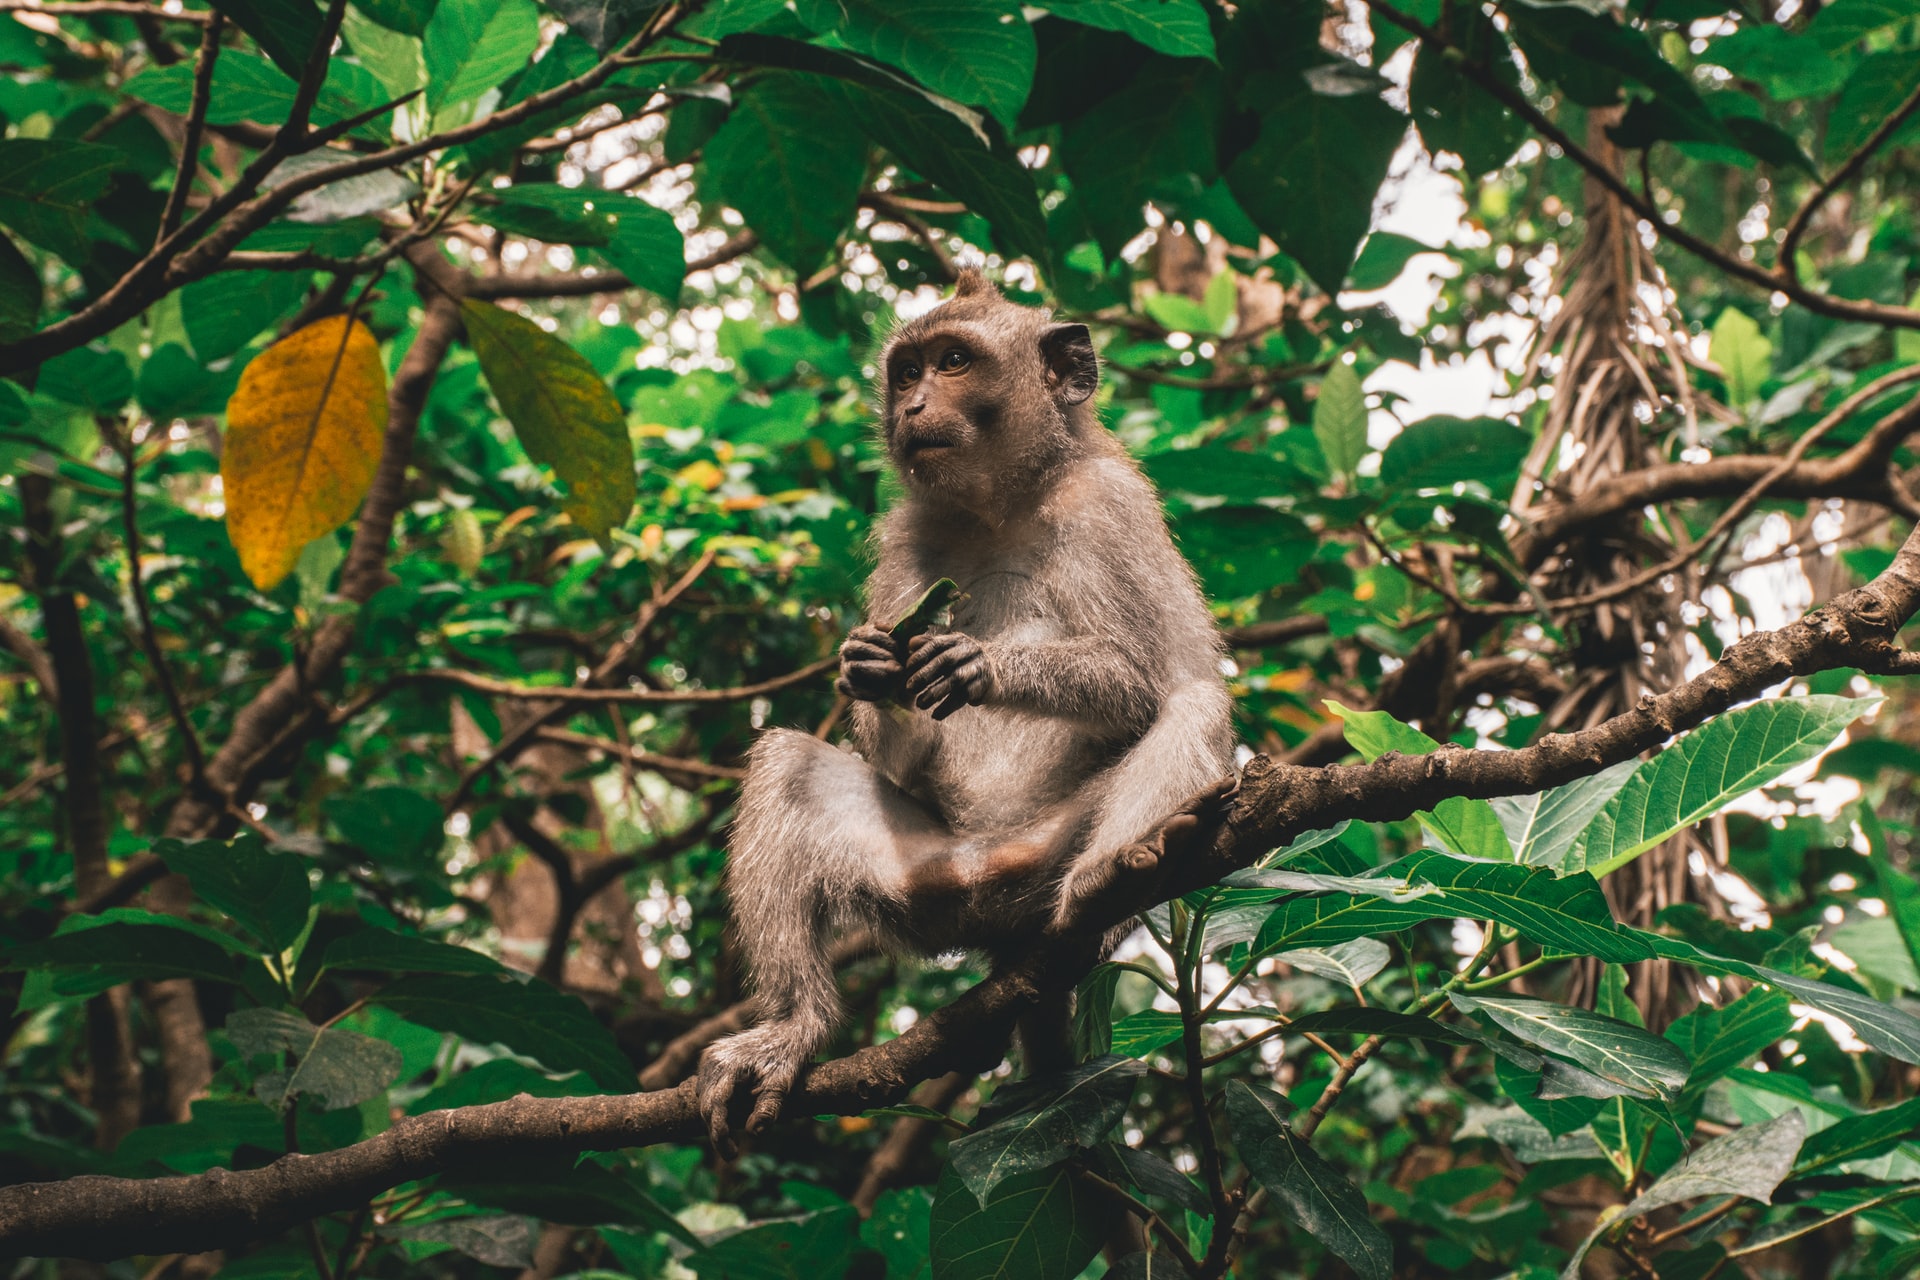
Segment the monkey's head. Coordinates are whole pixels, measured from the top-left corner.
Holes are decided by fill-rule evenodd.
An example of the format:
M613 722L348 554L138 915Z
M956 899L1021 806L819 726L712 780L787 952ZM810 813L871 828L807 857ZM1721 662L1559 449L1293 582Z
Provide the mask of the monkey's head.
M962 270L952 299L925 315L898 328L882 352L879 375L885 444L900 473L914 488L943 494L979 511L983 504L1010 498L1023 477L1039 475L1078 444L1103 436L1089 402L1099 383L1098 363L1085 325L1053 322L1050 312L1009 303L976 269Z

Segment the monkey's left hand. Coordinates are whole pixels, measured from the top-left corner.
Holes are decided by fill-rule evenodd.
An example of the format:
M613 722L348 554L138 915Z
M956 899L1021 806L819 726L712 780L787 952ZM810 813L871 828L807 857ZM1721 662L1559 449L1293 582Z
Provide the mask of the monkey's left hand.
M991 695L994 678L984 650L976 639L959 631L918 636L910 642L905 671L907 696L920 709L930 709L933 719L940 720L968 705L980 705Z

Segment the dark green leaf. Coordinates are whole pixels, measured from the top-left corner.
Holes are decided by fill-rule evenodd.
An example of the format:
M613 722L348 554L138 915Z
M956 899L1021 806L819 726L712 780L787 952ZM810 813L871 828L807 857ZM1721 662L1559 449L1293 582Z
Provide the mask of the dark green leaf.
M474 99L496 87L527 65L540 43L539 17L532 0L439 0L422 36L425 63L429 76L425 100L430 113Z
M1699 1091L1735 1068L1745 1066L1764 1050L1789 1034L1795 1021L1789 997L1782 991L1754 988L1721 1009L1703 1003L1670 1025L1664 1035L1681 1048L1693 1066L1688 1082L1689 1091Z
M1540 1096L1544 1079L1542 1071L1530 1070L1504 1056L1495 1054L1494 1061L1496 1077L1504 1093L1555 1138L1576 1132L1587 1126L1600 1109L1600 1099L1581 1097L1551 1099Z
M1051 0L1043 6L1055 15L1077 23L1124 34L1145 46L1173 58L1216 58L1215 44L1207 10L1199 0Z
M1300 471L1283 460L1268 454L1212 445L1153 454L1142 461L1150 478L1164 491L1203 497L1221 497L1232 503L1249 503L1262 498L1292 496L1307 486Z
M1325 95L1298 79L1263 111L1259 131L1251 147L1236 159L1225 174L1229 187L1247 214L1330 295L1339 291L1371 222L1373 201L1407 124L1407 119L1373 94Z
M288 1070L270 1072L255 1081L255 1095L279 1112L299 1095L315 1095L328 1110L352 1106L380 1094L398 1077L402 1064L400 1051L388 1043L338 1027L318 1028L297 1013L257 1007L232 1014L226 1022L226 1033L245 1057L288 1054L295 1060Z
M134 387L133 375L125 356L118 350L80 347L65 352L42 364L36 389L40 395L96 414L116 412L131 397Z
M186 876L199 900L223 912L275 952L284 951L297 940L306 927L311 900L307 861L297 854L269 849L257 836L244 835L231 842L160 840L152 848L173 872Z
M927 1280L930 1275L929 1250L930 1197L924 1188L908 1187L884 1191L875 1203L873 1213L860 1229L860 1242L880 1253L886 1260L888 1280Z
M1429 151L1449 151L1461 157L1469 180L1504 166L1529 135L1529 128L1460 67L1458 55L1490 73L1501 85L1518 92L1519 74L1506 39L1481 9L1467 4L1452 11L1450 37L1455 49L1422 48L1416 60L1409 91L1410 110Z
M322 965L323 970L466 974L503 972L502 966L494 959L478 951L372 926L368 926L336 939L327 947Z
M952 1168L984 1205L1004 1180L1047 1167L1101 1141L1123 1114L1145 1065L1136 1059L1114 1053L1032 1084L1047 1089L1048 1099L1036 1109L1001 1120L955 1140L948 1146Z
M416 1115L437 1110L449 1110L507 1100L521 1094L537 1097L562 1097L594 1095L605 1091L584 1074L576 1073L556 1078L510 1058L500 1058L477 1065L440 1084L408 1106L408 1113Z
M1630 963L1648 958L1648 944L1638 933L1618 927L1596 880L1584 873L1557 877L1547 869L1505 864L1471 862L1432 851L1411 855L1390 868L1410 880L1426 880L1443 892L1414 904L1434 912L1498 920L1545 947L1572 954L1591 955L1612 963Z
M93 204L105 192L113 170L124 163L127 157L113 147L64 139L58 141L18 137L0 140L0 222L24 239L58 255L72 265L85 262L90 251L85 227Z
M1829 166L1841 164L1865 143L1920 83L1920 52L1891 50L1870 56L1847 76L1845 86L1830 115L1822 152ZM1884 145L1883 150L1912 145L1920 136L1920 118L1909 118Z
M37 326L44 290L40 275L34 266L8 237L0 234L0 342L15 341L33 332Z
M1455 993L1449 996L1454 1006L1467 1013L1482 1015L1526 1043L1570 1060L1603 1080L1639 1096L1674 1103L1688 1080L1690 1065L1683 1053L1672 1043L1631 1024L1587 1010L1524 997L1471 997Z
M661 6L664 0L546 0L547 6L568 23L570 30L603 53L631 33L644 17Z
M1067 1167L1057 1166L1003 1182L985 1207L951 1168L944 1171L935 1192L930 1221L930 1248L934 1280L1073 1280L1100 1249L1115 1211L1110 1200Z
M13 948L7 959L14 969L51 968L100 976L103 983L95 991L131 979L185 977L230 984L239 982L238 945L169 917L124 908L95 917L68 917L54 937Z
M677 303L686 271L685 244L672 215L636 197L601 205L611 224L609 236L599 253L637 285L652 292L670 305Z
M460 1036L477 1044L500 1043L557 1071L583 1070L607 1088L630 1092L635 1086L634 1068L611 1035L578 999L537 980L527 982L476 975L436 975L405 978L382 989L372 999L411 1021Z
M1218 72L1202 64L1151 64L1120 92L1062 127L1059 159L1071 180L1103 252L1111 259L1144 228L1143 207L1169 180L1190 172L1204 185L1216 180L1215 138L1222 101L1222 85Z
M867 168L864 140L845 126L825 81L813 76L776 72L738 96L732 115L707 144L704 167L724 200L738 210L774 253L798 272L810 274L832 250L852 216Z
M1415 901L1387 901L1376 897L1334 893L1288 899L1273 911L1252 947L1260 954L1309 946L1327 946L1355 938L1394 932L1420 922L1450 914L1437 896Z
M308 58L319 41L322 25L320 11L311 0L221 0L212 7L223 13L237 26L252 38L283 72L297 79L302 73Z
M812 1214L802 1220L764 1223L724 1237L686 1260L700 1280L812 1280L846 1274L857 1243L858 1214L849 1207Z
M1377 1008L1345 1007L1300 1015L1289 1023L1289 1032L1312 1032L1318 1035L1347 1034L1423 1040L1438 1044L1463 1044L1469 1041L1458 1030L1427 1017Z
M830 33L847 48L901 69L932 91L962 103L983 106L1011 131L1033 81L1037 52L1033 34L1018 5L1005 0L919 0L907 5L886 3L882 0L797 0L796 12L815 32Z
M248 122L277 127L288 119L299 85L266 59L239 50L228 50L217 61L207 109L208 123L230 125ZM311 110L313 124L328 125L366 113L395 97L370 70L356 63L334 60ZM192 62L183 61L166 66L150 66L131 78L123 89L128 95L178 115L186 115L191 107L194 81ZM379 138L378 124L385 115L356 129L357 136ZM338 164L342 156L335 152L314 156L313 161Z
M425 795L407 788L389 786L360 789L336 795L327 801L326 813L345 840L368 854L376 862L385 866L412 867L437 854L444 839L445 818L439 805Z
M1111 1052L1139 1059L1181 1037L1182 1030L1181 1015L1175 1012L1148 1009L1131 1014L1112 1025Z
M1827 1172L1847 1162L1870 1159L1892 1150L1915 1135L1920 1128L1920 1098L1911 1098L1898 1104L1846 1118L1808 1137L1800 1149L1792 1171L1796 1178Z
M1381 483L1391 490L1408 494L1426 489L1445 489L1463 481L1477 481L1496 493L1503 491L1532 446L1530 434L1513 425L1494 418L1462 419L1437 414L1410 424L1388 444L1383 454L1380 472Z
M700 1245L697 1238L629 1175L590 1160L532 1155L508 1165L470 1165L442 1175L442 1188L468 1202L566 1225L628 1225L650 1232L664 1232L691 1248Z
M1285 1120L1291 1108L1279 1094L1234 1080L1226 1087L1225 1106L1239 1152L1258 1183L1281 1204L1287 1218L1304 1228L1331 1252L1350 1265L1363 1280L1386 1280L1391 1275L1393 1252L1389 1237L1371 1218L1365 1197L1343 1174L1294 1133Z
M1193 1179L1153 1152L1110 1142L1100 1149L1102 1154L1110 1157L1123 1173L1125 1180L1148 1194L1168 1200L1196 1213L1210 1214L1211 1207L1206 1193Z

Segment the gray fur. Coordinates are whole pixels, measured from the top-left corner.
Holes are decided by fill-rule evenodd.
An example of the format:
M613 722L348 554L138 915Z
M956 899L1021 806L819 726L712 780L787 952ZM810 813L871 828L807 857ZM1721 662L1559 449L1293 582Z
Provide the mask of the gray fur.
M930 955L967 947L1005 955L1072 921L1093 897L1177 854L1176 836L1232 785L1233 739L1219 637L1191 570L1170 541L1153 488L1094 415L1089 400L1097 374L1083 329L1052 324L1048 313L1013 305L970 272L950 302L895 333L881 359L884 440L909 489L878 528L868 618L843 648L843 689L853 695L851 752L793 731L768 731L753 748L731 843L730 893L764 1021L709 1048L702 1060L698 1097L719 1148L730 1149L726 1104L742 1080L756 1083L750 1131L772 1121L801 1068L829 1039L843 1014L824 948L831 929L866 924L898 948ZM884 630L941 576L961 584L952 629L898 655ZM970 359L963 369L937 372L936 363L958 343ZM914 711L876 702L885 692L907 702L924 687Z

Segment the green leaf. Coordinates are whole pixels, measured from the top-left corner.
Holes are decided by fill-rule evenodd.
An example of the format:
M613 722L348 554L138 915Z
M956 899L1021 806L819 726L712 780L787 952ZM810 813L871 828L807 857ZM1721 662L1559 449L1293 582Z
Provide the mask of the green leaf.
M118 350L78 346L47 361L41 367L36 389L41 395L96 414L117 412L133 394L133 377L124 354Z
M1494 79L1510 90L1519 90L1519 74L1508 41L1481 8L1461 5L1449 15L1452 49L1422 47L1417 56L1409 88L1410 111L1428 151L1449 151L1462 158L1468 183L1505 165L1529 136L1529 128L1474 79L1463 73L1459 59L1488 70Z
M1298 1016L1289 1023L1289 1032L1325 1034L1347 1034L1421 1040L1439 1044L1456 1045L1470 1043L1469 1039L1454 1028L1427 1017L1383 1009L1359 1007L1342 1007Z
M400 1051L389 1043L337 1027L319 1028L295 1012L258 1008L235 1012L226 1020L226 1033L245 1057L288 1053L296 1060L290 1069L264 1074L255 1081L255 1095L281 1113L294 1098L303 1094L317 1097L328 1111L352 1106L379 1095L398 1078L402 1063Z
M1018 5L1005 0L917 0L911 4L895 4L880 0L796 0L796 13L809 28L823 34L830 32L847 48L903 70L932 91L959 102L985 107L1010 133L1031 88L1038 52L1033 33Z
M888 1280L926 1280L930 1277L929 1242L931 1199L924 1187L905 1187L884 1191L876 1201L871 1215L860 1229L860 1242L884 1256Z
M1380 481L1390 491L1409 494L1423 490L1451 488L1456 483L1475 481L1497 493L1504 490L1533 445L1530 433L1501 420L1492 418L1463 419L1436 414L1410 424L1389 442L1382 455Z
M1329 294L1337 294L1371 222L1373 201L1407 125L1407 118L1372 94L1324 95L1296 77L1262 113L1258 135L1226 172L1228 187L1248 215Z
M1447 848L1466 856L1504 862L1512 861L1515 856L1492 805L1483 800L1449 797L1432 810L1415 814L1421 825ZM1402 723L1388 713L1354 711L1331 699L1324 703L1342 721L1347 740L1369 763L1390 752L1421 756L1439 750L1439 744L1425 734Z
M85 228L94 203L106 192L113 170L127 159L117 148L84 142L16 137L0 140L0 223L26 240L65 259L70 264L85 263L91 250Z
M1639 767L1625 785L1599 810L1559 864L1563 872L1584 870L1602 878L1679 831L1707 818L1737 798L1770 783L1789 770L1817 756L1851 723L1879 700L1813 695L1804 697L1776 697L1729 712L1700 727Z
M848 1205L830 1211L814 1213L797 1221L777 1221L755 1225L711 1243L687 1259L687 1264L701 1280L811 1280L847 1274L857 1242L858 1214Z
M1368 411L1361 382L1353 366L1343 361L1336 361L1322 379L1312 410L1312 430L1330 470L1338 476L1352 476L1368 449ZM1380 238L1377 234L1369 242L1369 247Z
M1673 1103L1687 1082L1691 1064L1675 1045L1635 1025L1586 1010L1523 997L1470 997L1455 992L1449 997L1456 1008L1471 1014L1481 1014L1522 1041L1578 1064L1587 1071L1638 1096Z
M1328 946L1358 938L1397 931L1449 913L1430 898L1418 901L1386 901L1376 897L1334 893L1293 898L1281 903L1267 919L1253 945L1255 955L1315 946Z
M427 75L422 42L417 35L404 33L382 24L363 14L358 7L349 7L343 18L341 33L352 53L383 86L390 101L426 87Z
M32 333L37 327L44 291L42 280L37 269L8 237L0 234L0 342L15 341Z
M417 1115L436 1110L449 1110L507 1100L522 1093L535 1097L589 1096L606 1092L585 1074L577 1072L561 1077L551 1076L510 1058L498 1058L469 1068L432 1089L408 1106L408 1114Z
M1920 1064L1920 1019L1898 1007L1843 988L1764 966L1709 953L1683 940L1629 930L1652 949L1654 954L1711 974L1736 976L1779 989L1816 1010L1845 1022L1862 1041L1883 1053L1909 1063Z
M644 16L659 8L665 0L546 0L548 7L568 23L569 29L599 52L604 53L630 34Z
M952 1168L945 1169L936 1188L930 1216L929 1235L933 1280L1073 1280L1099 1251L1115 1212L1112 1202L1066 1167L1057 1166L1003 1182L984 1207Z
M1128 1015L1112 1026L1111 1052L1134 1058L1141 1058L1181 1037L1183 1027L1181 1015L1175 1012L1148 1009Z
M1112 1051L1113 1022L1112 1017L1114 996L1123 970L1110 963L1102 963L1094 968L1081 982L1076 992L1072 1027L1074 1048L1077 1057L1081 1059L1102 1056Z
M1826 941L1855 964L1855 976L1877 994L1890 997L1896 993L1920 990L1920 975L1895 920L1885 917L1859 916L1833 929Z
M1279 953L1275 958L1300 970L1342 985L1359 988L1383 971L1390 959L1390 952L1386 945L1375 938L1367 937L1325 948L1306 948Z
M1790 1171L1805 1135L1805 1121L1797 1108L1759 1125L1748 1125L1706 1143L1624 1207L1617 1215L1604 1219L1575 1251L1561 1274L1561 1280L1579 1280L1582 1262L1596 1240L1612 1227L1664 1207L1707 1196L1733 1196L1770 1204L1773 1192Z
M1746 26L1711 41L1702 58L1760 86L1776 103L1832 94L1846 85L1851 67L1850 59L1834 57L1816 38L1770 23ZM1826 18L1830 5L1816 15L1814 27Z
M1648 942L1634 931L1621 928L1615 921L1595 878L1583 873L1557 876L1549 869L1497 863L1469 862L1435 850L1411 855L1388 868L1414 881L1424 880L1442 891L1415 904L1433 912L1497 920L1545 947L1571 954L1596 956L1609 963L1630 963L1649 958Z
M731 116L707 143L704 155L705 171L726 203L737 209L773 252L797 272L808 275L821 265L851 220L867 169L865 140L846 127L825 81L813 76L775 72L738 96Z
M1386 875L1349 876L1333 874L1298 872L1284 868L1242 870L1232 874L1223 883L1238 887L1284 890L1303 893L1335 893L1374 896L1397 902L1411 901L1436 892L1433 886L1415 883L1403 878Z
M1179 545L1200 572L1205 590L1214 600L1241 599L1297 582L1318 548L1318 541L1299 518L1251 503L1181 513L1176 521ZM1172 479L1190 464L1163 453L1157 466ZM1199 479L1194 482L1217 488L1216 480ZM1268 470L1262 462L1255 467L1257 474ZM1299 482L1310 487L1303 475ZM1237 455L1251 460L1256 455Z
M296 853L271 850L257 836L243 835L230 842L208 840L189 842L163 838L151 850L174 872L186 876L200 900L224 913L275 952L286 951L306 929L311 901L307 860Z
M1126 1180L1147 1193L1173 1202L1197 1213L1208 1214L1211 1208L1207 1195L1188 1175L1181 1172L1165 1159L1152 1152L1109 1142L1100 1148L1100 1154L1111 1158L1124 1173Z
M512 1163L470 1164L441 1175L441 1188L466 1201L565 1225L629 1225L650 1233L663 1232L694 1249L702 1242L629 1175L587 1159L531 1153Z
M1221 498L1232 504L1250 504L1265 499L1296 494L1309 485L1302 473L1289 462L1267 453L1246 451L1218 445L1164 451L1141 459L1144 470L1162 492Z
M551 468L568 488L563 507L575 524L605 545L613 529L623 526L633 507L637 490L632 447L623 410L587 359L532 321L491 304L468 299L461 306L468 335L493 394L527 452L536 463Z
M344 839L370 856L379 865L400 868L416 867L438 853L444 841L445 817L439 804L423 794L404 787L386 786L353 790L328 798L325 812Z
M423 33L423 53L428 76L426 106L436 116L445 108L468 102L497 87L528 64L540 43L540 19L532 0L440 0Z
M222 359L235 353L298 306L306 293L310 275L300 272L240 271L215 273L186 285L180 292L183 325L196 357L203 363Z
M1557 866L1596 812L1622 788L1641 762L1628 759L1598 773L1530 796L1495 798L1491 803L1519 862L1528 865Z
M599 254L639 286L653 292L670 305L677 304L686 272L685 242L672 215L636 196L605 207L609 217L610 235Z
M326 949L320 970L389 972L396 973L493 974L505 972L499 962L479 951L373 926L367 926L336 939Z
M1712 325L1708 358L1721 369L1726 384L1728 404L1743 408L1758 400L1762 383L1770 376L1772 347L1754 320L1738 309L1726 307Z
M131 909L119 909L96 916L69 916L51 938L11 948L7 958L8 967L16 969L53 968L86 977L95 992L132 979L186 977L231 985L239 981L240 944L207 930L167 916Z
M1143 297L1141 306L1150 318L1168 330L1193 334L1209 335L1217 333L1210 316L1199 302L1180 293L1157 292Z
M1870 55L1850 72L1840 97L1831 109L1822 154L1829 165L1840 165L1857 152L1912 91L1920 72L1920 54L1910 50L1890 50ZM1920 121L1909 118L1882 147L1882 152L1911 145L1920 137Z
M1779 991L1756 987L1721 1009L1702 1003L1668 1027L1665 1037L1675 1043L1693 1064L1688 1083L1689 1092L1698 1092L1733 1069L1744 1066L1791 1031L1794 1020L1787 995Z
M319 41L322 25L320 12L312 0L220 0L211 7L225 15L255 41L282 71L296 79L301 75L308 57Z
M1003 1119L952 1141L949 1146L950 1165L985 1207L995 1189L1007 1179L1047 1167L1099 1143L1123 1115L1145 1066L1137 1059L1117 1053L1081 1065L1047 1079L1027 1083L1048 1090L1047 1100L1036 1109Z
M499 1043L556 1071L582 1070L605 1087L623 1092L635 1089L634 1067L607 1030L578 999L537 980L525 982L478 975L436 975L405 978L382 989L371 998L414 1023L452 1033L478 1044Z
M379 1235L384 1238L445 1244L460 1253L491 1266L529 1269L533 1264L534 1225L530 1219L515 1214L442 1218L421 1222L411 1221L380 1226Z
M1347 289L1365 292L1383 289L1399 278L1411 258L1423 253L1447 254L1447 249L1434 247L1414 238L1392 232L1376 230L1370 233L1349 274L1346 284Z
M276 127L288 119L299 85L266 59L238 50L226 50L216 62L207 115L209 123L223 125L251 122ZM333 61L310 113L314 124L327 125L360 115L395 97L369 68L339 59ZM193 91L193 65L184 61L165 66L150 66L131 78L122 89L128 95L183 117L190 109ZM356 135L378 139L381 116L355 129ZM337 155L318 157L334 164L341 158Z
M1793 1169L1793 1177L1800 1178L1827 1172L1849 1162L1869 1159L1891 1151L1920 1132L1920 1098L1910 1098L1898 1104L1846 1118L1809 1136L1799 1150Z
M1257 1182L1283 1206L1287 1218L1303 1227L1331 1252L1347 1263L1364 1280L1388 1280L1392 1273L1393 1251L1389 1237L1371 1218L1366 1200L1357 1187L1294 1132L1285 1121L1292 1108L1281 1095L1237 1080L1228 1083L1224 1104L1239 1152Z
M1050 0L1043 7L1055 15L1079 24L1122 33L1143 45L1169 57L1216 59L1215 43L1207 11L1199 0Z
M1889 856L1884 829L1871 809L1863 809L1860 821L1869 842L1869 851L1877 888L1888 909L1889 917L1897 927L1910 959L1916 968L1920 968L1920 884L1893 864Z
M1536 1121L1554 1138L1582 1130L1594 1119L1601 1107L1601 1100L1589 1097L1543 1097L1546 1081L1543 1071L1531 1070L1515 1062L1508 1056L1496 1054L1494 1061L1496 1078L1503 1092L1516 1103L1521 1110Z
M841 84L839 94L853 120L865 134L910 169L927 178L992 225L998 243L1011 255L1024 255L1050 267L1052 252L1032 174L1005 143L996 139L990 146L947 110L917 94Z
M1870 36L1908 21L1920 13L1914 0L1835 0L1830 4L1823 5L1808 26L1806 33L1825 50L1840 53Z

